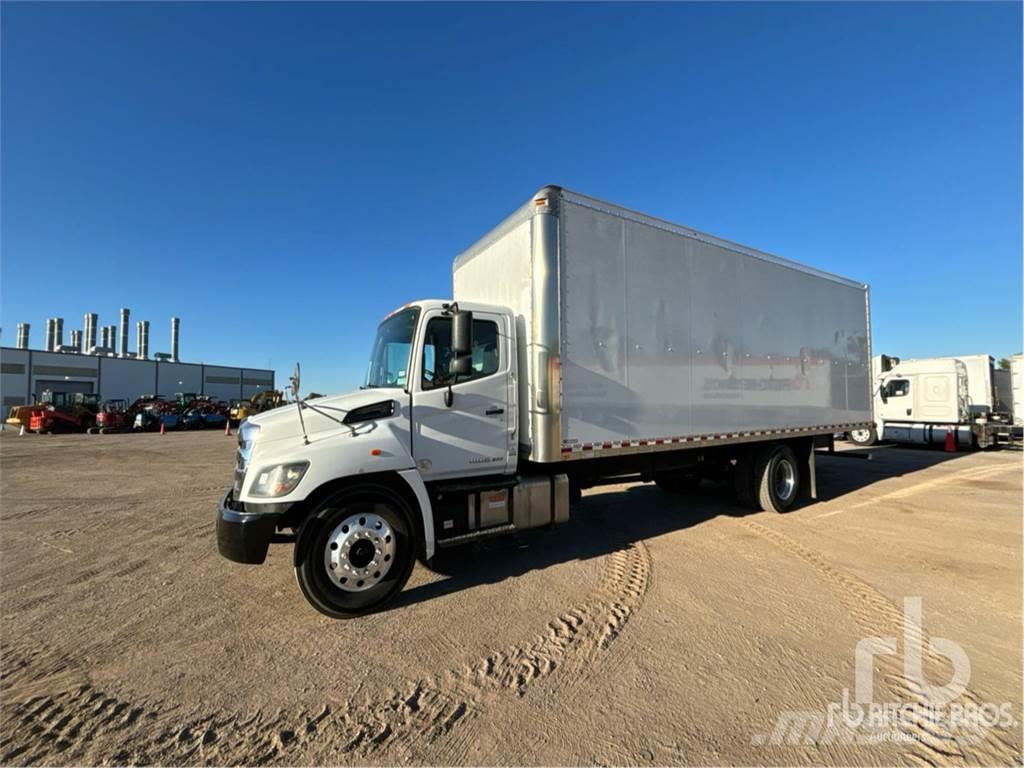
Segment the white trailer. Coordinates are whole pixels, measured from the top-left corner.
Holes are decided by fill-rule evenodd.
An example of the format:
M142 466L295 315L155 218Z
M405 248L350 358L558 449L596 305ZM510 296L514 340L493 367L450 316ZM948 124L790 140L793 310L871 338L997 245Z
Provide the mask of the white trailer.
M1018 354L1010 357L1010 382L1012 405L1012 417L1014 425L1024 425L1024 355Z
M218 540L221 553L238 562L261 563L276 531L296 532L295 566L300 587L310 603L327 615L345 617L375 609L402 589L416 555L428 562L441 547L567 520L570 500L591 485L633 478L653 481L668 491L682 490L705 477L727 481L746 506L783 512L791 508L804 488L813 494L815 445L829 445L833 433L872 427L868 286L556 187L546 187L454 261L453 300L417 300L390 314L378 328L363 390L259 415L242 425L236 482L219 505Z

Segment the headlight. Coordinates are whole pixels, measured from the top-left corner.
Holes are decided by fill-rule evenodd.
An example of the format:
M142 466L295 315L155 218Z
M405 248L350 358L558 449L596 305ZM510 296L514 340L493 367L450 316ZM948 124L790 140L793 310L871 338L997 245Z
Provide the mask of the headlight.
M263 468L255 475L249 494L256 497L278 497L289 494L298 485L309 465L308 461L295 463L281 464Z

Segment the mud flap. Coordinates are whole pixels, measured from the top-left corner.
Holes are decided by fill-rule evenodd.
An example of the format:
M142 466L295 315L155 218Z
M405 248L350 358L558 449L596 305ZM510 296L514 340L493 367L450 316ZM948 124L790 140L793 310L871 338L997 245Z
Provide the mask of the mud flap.
M812 443L808 452L807 466L809 483L808 484L809 498L814 501L818 500L816 474L816 452Z

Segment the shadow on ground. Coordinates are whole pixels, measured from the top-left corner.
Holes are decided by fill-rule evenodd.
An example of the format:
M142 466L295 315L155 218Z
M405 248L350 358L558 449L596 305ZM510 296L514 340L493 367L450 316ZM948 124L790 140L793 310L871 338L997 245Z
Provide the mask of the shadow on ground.
M449 577L407 589L390 605L390 610L451 594L480 585L494 583L558 564L604 556L626 548L635 542L686 529L722 515L736 517L761 513L740 506L728 490L706 480L698 490L690 493L667 494L652 484L635 484L621 490L593 490L571 509L570 521L557 527L555 532L543 529L527 531L442 551L431 564L431 570ZM817 455L818 501L832 500L890 478L901 477L970 455L923 448L881 446L868 451L845 451ZM800 506L816 503L807 499ZM871 461L862 457L870 452Z

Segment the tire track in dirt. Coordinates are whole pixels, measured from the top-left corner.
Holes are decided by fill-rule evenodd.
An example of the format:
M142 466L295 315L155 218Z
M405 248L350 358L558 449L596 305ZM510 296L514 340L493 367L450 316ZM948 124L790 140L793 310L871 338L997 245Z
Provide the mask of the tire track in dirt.
M602 671L622 661L624 653L606 655L612 643L621 636L626 624L639 608L649 587L652 571L650 556L645 543L636 542L607 556L603 573L595 593L548 626L558 634L571 635L567 642L564 637L536 641L531 647L543 647L549 652L555 648L554 661L564 669L565 679L559 685L559 700L571 699L590 677L584 670L600 662ZM480 740L474 738L474 730L471 725L460 732L458 741L448 746L441 761L449 763L466 762L470 747L478 747ZM522 735L520 755L531 745L535 747L548 736L547 723L540 723L538 729ZM473 761L480 763L501 762L510 755L495 755L492 749L473 755ZM512 687L521 697L526 690ZM569 630L565 623L571 624L575 630Z
M869 584L829 563L823 556L778 531L748 519L742 519L742 525L809 565L832 586L866 636L905 636L903 611ZM985 729L979 738L974 739L953 733L943 722L915 716L910 722L902 721L901 731L909 737L907 759L915 764L935 767L962 764L1020 764L1019 751L993 728ZM922 707L933 707L934 703L915 681L906 676L900 662L892 655L874 655L873 662L890 691L900 703L912 702ZM910 625L908 637L920 646L923 660L940 679L949 679L952 670L948 659L931 651L930 639L924 629ZM968 688L960 695L964 701L979 707L982 703L976 694Z
M85 682L86 678L84 671L68 659L50 652L47 648L40 646L30 649L5 644L0 647L0 704L4 704L14 698L22 698L33 695L37 690L60 691Z
M364 695L342 707L245 715L225 712L180 712L180 708L155 702L126 700L113 693L95 688L81 671L45 648L29 653L13 648L3 650L3 736L0 740L0 763L36 764L85 762L250 764L315 760L334 762L339 753L364 761L387 751L391 763L413 758L446 739L448 743L430 754L433 761L447 761L470 748L472 728L463 728L493 697L525 695L532 684L566 666L582 667L611 646L642 602L650 576L650 556L641 542L605 556L605 569L598 587L588 598L558 615L533 639L493 652L477 662L373 696Z

